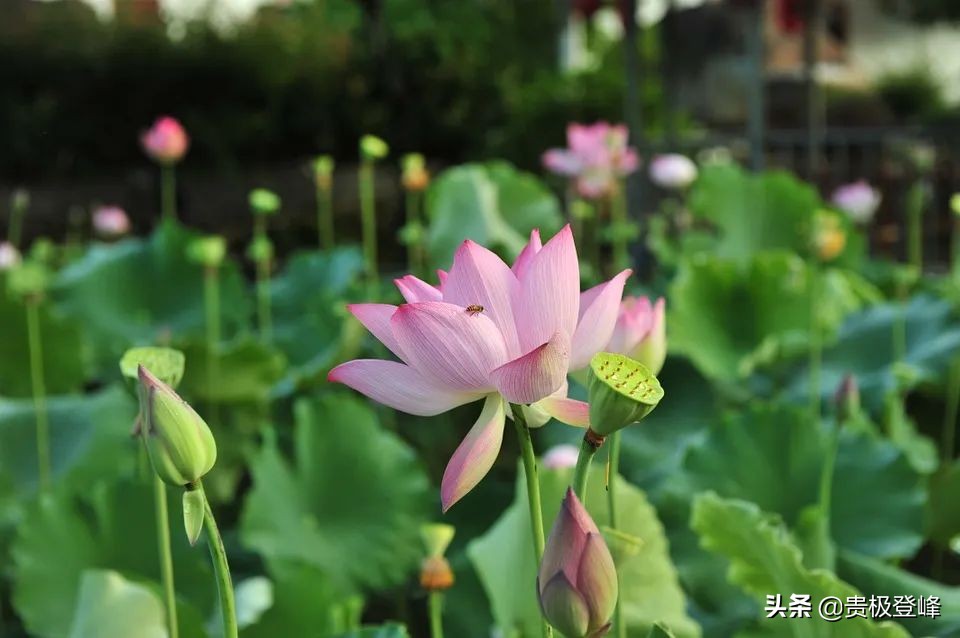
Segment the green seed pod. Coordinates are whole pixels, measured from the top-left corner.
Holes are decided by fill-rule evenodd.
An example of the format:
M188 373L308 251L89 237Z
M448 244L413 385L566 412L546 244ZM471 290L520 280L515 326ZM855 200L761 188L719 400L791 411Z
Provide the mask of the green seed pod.
M610 353L598 353L591 361L588 384L589 396L589 409L591 428L597 435L606 436L643 418L652 411L663 397L663 390L655 376L642 364L623 355Z
M190 260L209 268L215 268L221 265L226 255L226 240L221 236L213 235L203 237L192 240L187 249L187 255Z
M142 366L151 371L153 375L172 388L177 388L183 376L185 367L185 358L182 352L173 348L153 347L147 347L136 347L128 349L121 358L119 366L123 376L134 389L139 382L139 368Z
M261 262L271 262L274 256L274 247L272 241L266 236L254 237L247 249L247 257L256 263Z
M370 161L379 160L385 158L389 152L389 148L386 142L377 136L367 134L363 136L360 141L360 153L363 160Z
M277 194L267 189L262 188L258 188L251 191L249 195L249 204L252 212L256 215L274 215L280 210L281 204L281 199Z
M216 460L216 444L210 429L201 417L172 389L140 365L138 369L141 416L141 432L153 467L162 480L168 484L182 487L192 485L210 471Z

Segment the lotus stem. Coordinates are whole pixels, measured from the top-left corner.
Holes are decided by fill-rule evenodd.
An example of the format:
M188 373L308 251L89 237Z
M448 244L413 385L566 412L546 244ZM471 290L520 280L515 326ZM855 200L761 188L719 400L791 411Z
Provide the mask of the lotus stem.
M953 461L955 453L955 443L957 418L960 407L960 358L953 361L950 367L948 377L947 400L941 436L941 445L942 461L944 468Z
M529 511L533 541L535 562L538 566L544 553L545 540L539 479L535 454L531 434L522 410L522 406L515 404L510 404L519 441L527 489ZM552 634L552 629L542 617L541 633L544 638L550 638Z
M588 428L582 440L579 452L573 480L573 488L575 493L582 504L586 505L586 490L591 462L593 458L603 442L604 437L598 435Z
M613 195L611 205L611 221L614 234L612 243L615 272L628 268L630 260L627 243L625 236L627 219L627 204L624 190L626 185L618 183Z
M420 208L423 200L419 192L408 190L406 196L407 228L417 228L417 234L414 240L409 243L408 248L408 260L410 272L414 273L417 276L423 276L425 267L424 250L421 234L422 234Z
M220 294L219 267L211 265L206 267L204 271L204 301L207 357L206 362L206 370L208 387L212 389L216 387L219 376L219 354L218 350L221 339ZM214 423L219 422L219 403L211 398L210 405Z
M39 484L40 491L45 491L49 489L51 482L51 460L49 436L49 423L46 404L42 340L39 313L40 297L36 295L30 295L25 300L31 380L36 424L36 441Z
M165 220L173 220L177 218L176 201L176 182L175 169L172 164L165 164L161 166L161 206L162 218Z
M164 594L167 617L168 632L170 638L178 638L179 633L178 628L173 561L172 558L168 508L165 485L160 477L154 471L153 476L155 507L155 515L157 531L161 578Z
M333 213L332 185L324 186L318 183L317 188L318 226L318 234L319 244L323 249L328 251L333 249L335 244L335 231Z
M619 467L619 463L621 436L621 431L617 430L610 435L610 443L608 451L609 459L609 476L607 490L610 529L618 530L619 520L616 496L616 490ZM613 626L617 638L627 638L627 633L622 611L621 594L618 598L615 608Z
M362 229L362 240L368 280L368 294L374 299L377 295L379 273L378 272L377 237L375 205L375 183L374 162L366 160L361 163L359 173L359 188Z
M822 361L822 340L819 308L820 280L820 268L814 259L810 259L809 286L810 291L809 300L810 320L809 337L809 398L811 415L815 421L819 421L821 414L821 394L820 390Z
M431 638L443 638L442 614L443 600L443 594L439 591L430 591L428 598L429 614L430 622Z
M196 485L203 495L204 507L204 527L207 537L216 578L220 601L224 638L238 638L238 629L233 586L226 554L221 535L211 508L203 488L202 483L198 481Z

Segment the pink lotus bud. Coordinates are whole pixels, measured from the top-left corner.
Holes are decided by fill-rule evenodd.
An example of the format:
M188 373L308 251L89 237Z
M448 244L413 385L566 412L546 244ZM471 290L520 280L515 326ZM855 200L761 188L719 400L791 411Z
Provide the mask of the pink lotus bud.
M180 161L188 150L190 139L178 120L172 117L165 116L157 119L149 130L145 131L141 137L141 143L146 153L155 161L161 164L171 165Z
M0 272L8 270L14 267L20 263L21 259L20 253L14 245L8 242L0 242Z
M847 214L854 223L861 224L866 224L870 222L875 214L882 200L881 193L864 180L860 180L840 187L832 194L832 203Z
M551 625L568 638L599 638L607 633L618 596L618 581L613 559L598 528L572 490L568 488L563 504L549 535L538 575L537 584L541 611Z
M678 154L667 154L655 157L650 164L650 176L653 182L663 188L673 190L682 190L687 188L697 179L698 171L696 164L686 156Z
M575 467L577 463L579 452L578 447L568 444L564 444L555 446L548 450L544 456L542 462L545 469L562 469Z
M100 206L93 211L92 222L95 233L101 237L110 239L122 236L130 232L131 226L130 221L125 211L118 206Z
M655 375L659 373L663 366L667 351L665 324L665 299L659 298L652 306L648 297L628 297L621 302L620 311L613 335L607 346L606 351L627 356L640 362Z

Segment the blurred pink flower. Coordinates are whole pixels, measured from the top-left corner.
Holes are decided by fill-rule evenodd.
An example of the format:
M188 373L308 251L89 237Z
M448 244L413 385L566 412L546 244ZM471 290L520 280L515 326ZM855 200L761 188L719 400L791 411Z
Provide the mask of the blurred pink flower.
M623 298L614 332L605 351L622 354L641 362L655 375L659 373L665 361L667 349L665 323L665 299L659 298L652 306L648 297L630 297Z
M424 416L438 415L464 403L485 400L480 416L449 462L442 481L441 496L444 511L470 491L488 472L500 450L508 403L529 405L567 423L586 426L587 404L565 398L567 371L586 366L594 354L604 347L613 333L627 271L581 294L578 259L569 225L543 246L536 230L511 268L492 252L468 239L459 247L449 273L440 272L440 286L433 286L409 274L395 282L407 303L397 306L382 304L359 304L348 306L352 314L402 361L354 360L335 367L328 380L343 383L374 400L407 413Z
M609 195L613 190L618 178L634 172L639 166L639 157L634 149L628 146L628 131L625 125L611 125L606 122L599 122L591 125L569 124L567 130L568 149L550 149L543 154L542 160L545 167L556 174L575 179L576 188L582 197L597 198Z
M93 211L92 222L95 233L99 236L105 238L117 238L130 232L131 226L130 221L125 211L120 206L99 206Z
M169 116L164 116L157 119L150 128L141 135L141 143L146 153L155 161L161 164L174 164L180 161L188 150L190 141L186 132L178 120Z
M537 587L541 610L552 626L568 638L594 638L607 634L617 600L619 587L614 561L599 529L572 490L569 487L547 541L537 577Z
M542 461L543 467L547 469L559 469L572 468L576 466L579 454L579 450L576 446L568 444L561 444L550 448L544 455Z
M682 190L687 188L696 180L698 173L697 165L686 156L678 154L657 155L651 162L649 170L652 181L662 188L673 190Z
M854 223L861 224L866 224L870 222L878 209L882 199L882 194L863 179L855 182L841 186L835 190L832 196L832 203L838 208L845 212Z
M10 269L19 264L21 260L21 256L20 253L14 245L5 241L0 243L0 272Z

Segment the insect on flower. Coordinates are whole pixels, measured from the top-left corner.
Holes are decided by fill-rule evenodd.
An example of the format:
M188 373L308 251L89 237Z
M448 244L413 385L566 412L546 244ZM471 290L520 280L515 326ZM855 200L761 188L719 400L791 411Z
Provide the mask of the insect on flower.
M484 306L477 304L472 304L467 306L465 310L470 316L474 316L484 311Z

